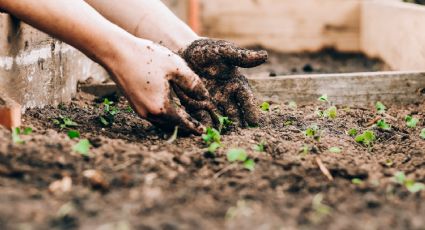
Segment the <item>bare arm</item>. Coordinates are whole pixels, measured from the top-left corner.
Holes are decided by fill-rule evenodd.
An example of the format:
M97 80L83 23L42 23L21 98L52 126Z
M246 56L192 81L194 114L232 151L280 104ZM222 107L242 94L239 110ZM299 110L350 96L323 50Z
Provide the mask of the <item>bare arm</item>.
M178 18L159 0L122 0L118 1L114 0L86 0L86 2L96 9L103 15L110 20L134 35L138 37L148 39L158 43L160 43L175 52L186 47L194 41L199 39L198 35L194 32L182 21Z

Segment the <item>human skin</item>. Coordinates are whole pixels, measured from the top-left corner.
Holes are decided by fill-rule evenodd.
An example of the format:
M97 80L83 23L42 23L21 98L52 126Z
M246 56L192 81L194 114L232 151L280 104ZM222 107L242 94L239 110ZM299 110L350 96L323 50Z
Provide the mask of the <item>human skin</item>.
M182 109L174 104L170 95L171 87L178 88L193 100L200 102L203 109L212 110L213 106L208 101L209 96L200 79L187 65L183 59L168 49L147 39L139 38L107 20L83 0L0 0L0 8L29 24L75 47L109 71L113 79L124 92L133 108L140 116L148 119L160 126L171 129L178 126L185 131L201 134L204 130L204 126L191 117Z
M138 37L143 37L162 44L173 51L179 53L196 73L201 76L221 114L229 117L235 124L254 126L258 125L260 120L260 113L252 91L245 76L240 73L237 67L251 68L264 63L267 59L267 51L254 51L243 49L229 42L201 38L179 19L159 0L122 0L118 3L114 0L85 0L107 18L129 32ZM206 125L214 125L209 111L200 109L196 102L177 89L176 92L188 111Z

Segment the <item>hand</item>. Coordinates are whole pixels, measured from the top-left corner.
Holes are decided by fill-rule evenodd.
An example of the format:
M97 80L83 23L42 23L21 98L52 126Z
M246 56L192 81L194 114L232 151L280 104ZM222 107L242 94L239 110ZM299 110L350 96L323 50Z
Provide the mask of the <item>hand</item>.
M195 41L184 50L180 54L194 72L201 76L216 105L223 115L227 116L235 123L239 123L240 126L258 126L260 118L260 112L249 84L247 78L240 73L237 67L250 68L263 64L267 60L268 56L267 51L254 51L240 48L229 42L220 40L205 39L201 39ZM192 114L204 123L211 124L212 122L207 111L201 111L191 110Z
M134 38L134 41L126 43L115 59L110 61L107 65L114 79L125 94L133 108L140 116L147 119L156 125L164 129L171 130L178 126L185 132L200 134L204 133L204 126L189 115L173 98L171 94L171 86L183 94L185 97L190 98L197 103L198 108L207 111L212 111L214 107L209 101L209 95L202 82L198 76L189 68L183 59L166 48L147 40L139 39Z

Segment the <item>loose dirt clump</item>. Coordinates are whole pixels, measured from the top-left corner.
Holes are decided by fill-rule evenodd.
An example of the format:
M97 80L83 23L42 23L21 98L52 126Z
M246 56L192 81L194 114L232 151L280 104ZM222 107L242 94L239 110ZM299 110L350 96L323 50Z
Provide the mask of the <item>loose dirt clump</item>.
M132 112L123 98L116 98L113 105L118 112L107 126L99 118L105 111L103 100L80 95L78 99L69 104L26 111L24 125L33 129L32 134L19 136L25 143L13 143L10 132L0 127L0 229L30 228L39 229L93 229L100 227L107 229L296 229L422 229L425 225L425 191L410 192L404 182L397 183L394 178L402 179L403 175L417 183L425 183L425 141L419 135L424 126L425 103L406 106L390 106L383 116L392 129L385 131L367 124L377 116L374 106L350 108L337 106L337 115L334 119L317 116L317 110L325 111L329 106L322 102L312 105L296 107L294 103L286 104L273 104L262 113L264 124L257 128L231 128L222 134L221 147L213 154L208 154L202 136L179 137L170 144L169 135L158 130ZM254 171L247 170L240 164L230 164L225 153L232 148L243 148L256 164ZM374 131L377 140L366 146L357 142L346 132L354 128L361 134L367 130ZM72 148L82 139L88 139L92 145L89 154L79 154ZM405 116L409 114L420 119L415 128L406 127ZM78 126L61 127L54 119L68 118ZM72 140L66 135L69 129L79 130L81 137ZM334 180L329 180L320 169L318 162L329 171ZM308 129L315 130L315 135L305 135Z

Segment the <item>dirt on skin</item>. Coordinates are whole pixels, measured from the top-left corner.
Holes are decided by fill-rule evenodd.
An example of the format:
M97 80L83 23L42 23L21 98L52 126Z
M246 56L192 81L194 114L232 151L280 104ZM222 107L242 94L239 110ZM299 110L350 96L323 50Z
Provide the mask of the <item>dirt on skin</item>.
M24 117L24 125L33 128L33 134L20 136L26 144L13 144L10 131L0 128L0 229L361 229L425 229L425 191L410 193L405 186L393 182L393 175L398 171L404 172L409 178L425 184L425 142L419 135L421 129L425 128L425 103L406 106L389 106L385 120L392 125L391 131L382 131L367 124L378 116L373 106L360 108L338 107L338 116L334 119L321 118L316 115L316 109L326 110L327 105L320 102L314 105L294 107L284 104L273 104L270 112L261 112L266 121L261 127L247 129L233 128L222 136L222 146L215 155L206 153L206 146L200 136L180 137L172 143L167 142L167 135L159 131L127 109L129 104L121 97L118 104L120 111L111 127L104 127L98 119L104 113L100 101L83 94L71 103L57 107L29 110ZM51 121L61 116L68 117L78 123L77 130L92 143L89 157L85 157L71 150L78 141L67 138L67 129L61 129ZM241 164L231 164L226 159L226 152L232 148L243 148L256 163L255 170L251 172L243 168ZM345 132L353 127L362 132L369 129L374 131L378 139L370 149L359 144ZM320 142L306 136L304 130L316 123L322 132ZM407 128L404 119L409 113L420 120L416 128ZM330 182L318 167L317 159L321 160L334 179ZM265 152L259 152L252 148L259 143L265 143ZM340 147L341 153L329 151L330 147Z
M254 69L242 69L242 73L243 73L252 77L272 77L286 75L313 74L336 73L372 72L377 71L388 71L390 69L385 63L378 59L371 59L360 53L344 53L338 52L332 49L326 49L319 52L309 53L284 53L268 50L269 57L266 63Z

